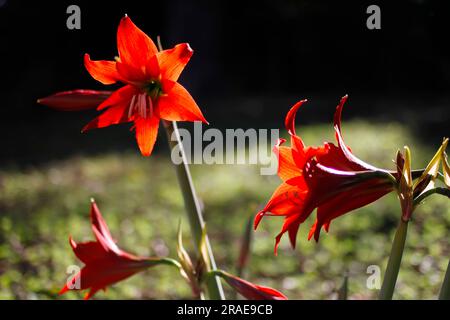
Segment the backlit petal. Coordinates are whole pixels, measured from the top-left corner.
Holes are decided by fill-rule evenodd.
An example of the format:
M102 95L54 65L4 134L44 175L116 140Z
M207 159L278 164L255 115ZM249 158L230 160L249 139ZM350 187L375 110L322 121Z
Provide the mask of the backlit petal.
M176 82L168 80L163 81L163 91L165 94L158 99L156 111L160 118L170 121L200 121L207 123L200 109L190 94L183 86ZM169 88L169 92L165 90L165 88Z
M268 212L274 215L278 215L285 216L301 212L305 202L307 193L307 189L300 188L300 187L289 184L286 182L280 185L273 193L271 198L263 210L263 212Z
M308 213L308 215L303 214L303 212L302 212L288 216L285 219L281 230L277 236L276 235L275 241L274 254L277 255L277 252L280 241L285 232L289 232L289 237L291 244L292 247L295 248L296 241L296 237L300 224L308 217L312 210Z
M386 171L375 167L361 160L354 155L352 153L345 143L341 131L341 118L342 112L344 105L347 100L348 96L346 95L342 97L340 102L336 109L334 117L334 126L335 130L336 138L338 142L338 145L342 152L349 162L353 162L356 165L358 165L366 170L377 171Z
M183 43L175 46L174 48L162 51L157 54L160 69L162 78L174 81L177 81L181 73L193 54L193 50L191 48L188 43Z
M91 204L91 210L90 215L91 219L92 227L97 229L107 243L109 248L113 251L117 253L121 252L115 243L112 237L108 227L104 219L103 218L99 209L95 202L92 199Z
M125 104L122 105L118 105L110 107L101 114L96 118L87 124L81 131L84 132L91 129L100 128L106 127L112 125L132 121L128 116L128 106Z
M125 105L129 104L131 100L134 95L139 93L139 90L134 87L135 86L129 85L125 85L127 86L122 87L111 94L109 98L104 101L98 106L97 110L101 110L105 108L110 106L121 105Z
M293 152L292 148L282 146L280 145L286 141L284 139L280 139L273 149L274 154L277 156L278 162L278 174L280 178L284 181L288 180L292 178L301 174L301 168L297 167L294 161L292 153Z
M296 103L288 112L285 119L285 126L288 131L289 134L292 135L296 135L295 126L295 120L296 114L299 108L306 102L307 102L307 98Z
M117 44L120 60L123 64L145 73L145 68L150 58L158 52L157 48L153 41L141 30L134 24L128 16L126 16L121 19L117 34Z
M135 120L136 139L140 150L143 156L150 156L151 155L157 137L159 124L159 117L154 116L147 118L137 117Z
M116 68L116 62L114 61L101 60L97 61L91 61L89 54L85 54L84 59L84 64L87 70L94 79L100 82L105 85L112 84L120 80L120 76Z

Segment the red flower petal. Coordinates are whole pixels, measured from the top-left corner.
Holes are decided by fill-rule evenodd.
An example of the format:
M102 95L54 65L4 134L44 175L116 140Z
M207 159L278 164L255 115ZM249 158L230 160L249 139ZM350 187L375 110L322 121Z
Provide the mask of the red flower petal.
M273 193L271 198L262 212L269 212L273 215L287 216L292 214L299 213L305 202L307 194L307 187L301 187L292 185L287 182L283 182Z
M69 240L70 244L75 254L83 263L87 264L99 259L104 258L106 253L103 248L98 242L94 241L85 242L81 243L76 243L71 237Z
M188 43L183 43L175 46L174 48L162 51L157 54L159 65L161 72L162 78L174 81L177 81L181 73L193 54L193 50L191 48Z
M146 64L139 67L131 66L122 62L117 60L116 67L119 74L123 79L123 81L134 85L140 87L145 86L149 80L154 79L160 79L160 69L157 57L156 55L152 55L146 63Z
M393 190L392 184L383 180L377 179L379 180L369 180L359 184L350 190L339 194L334 198L319 206L317 212L317 220L310 233L308 239L310 239L313 232L316 242L319 238L322 225L328 225L334 219L342 215L371 203L377 200Z
M326 142L322 148L305 147L302 140L295 133L295 116L298 108L304 103L304 99L292 107L286 116L285 125L291 136L291 148L281 147L282 140L275 146L274 151L279 157L279 175L284 181L275 191L265 208L255 216L255 228L265 215L271 215L286 216L281 232L276 236L275 253L283 233L288 232L291 245L295 247L296 236L300 224L304 222L314 209L318 208L316 221L309 233L309 239L314 235L317 241L322 227L328 230L331 221L344 214L373 202L393 190L392 177L388 171L376 168L355 157L344 143L341 132L341 114L347 95L341 99L336 110L334 124L338 146Z
M74 90L61 92L51 95L47 97L38 99L37 103L42 104L61 111L78 111L90 109L95 108L104 101L111 95L112 91L99 91L91 90L80 89Z
M275 241L274 254L277 255L277 252L280 241L284 233L288 232L290 241L293 248L295 248L298 229L301 223L303 223L313 210L311 209L307 211L302 211L298 213L287 216L284 221L282 228L279 234L276 236Z
M287 300L286 296L280 292L270 287L260 286L238 277L228 273L224 271L220 271L219 275L232 287L244 297L250 300Z
M336 138L338 142L338 145L342 152L345 157L347 158L348 162L353 163L351 167L359 166L365 170L378 171L386 171L375 167L361 160L352 154L351 150L346 145L343 139L341 131L341 117L343 108L348 96L346 95L342 97L340 102L336 109L334 117L334 126L335 130Z
M76 243L70 238L70 243L76 256L86 264L61 290L58 294L62 294L71 289L76 290L91 289L86 295L85 299L92 297L97 291L117 282L127 278L147 268L165 263L165 259L137 257L118 248L111 236L109 229L94 201L91 201L91 226L97 241L95 242Z
M125 106L129 105L131 100L133 96L134 95L139 93L139 90L135 87L131 85L127 85L123 87L122 87L111 94L109 98L104 101L98 106L97 110L101 110L107 107L116 105L120 105Z
M96 118L87 124L81 131L84 132L91 129L100 128L106 127L112 125L132 121L128 116L128 109L126 105L115 105L117 106L110 107L100 115Z
M302 170L297 167L295 162L293 158L293 152L292 148L282 146L280 145L286 141L283 139L279 139L278 143L274 146L273 151L277 157L278 161L278 174L280 178L284 181L288 180L296 176L300 175Z
M120 60L124 64L129 67L139 71L144 75L145 68L151 57L153 57L158 51L156 46L152 40L141 30L134 24L128 16L122 18L118 28L117 37L117 44Z
M159 124L159 117L153 116L149 118L136 117L135 121L136 139L142 155L145 156L149 156L152 152L157 136Z
M99 210L95 202L92 199L91 204L91 210L90 214L92 226L94 233L97 234L96 230L100 234L107 245L108 249L116 253L120 253L121 251L117 246L114 241L112 237L108 227ZM97 241L101 242L98 238Z
M288 131L289 135L296 135L295 126L295 117L298 110L303 104L307 102L307 98L296 103L288 112L285 119L285 126Z
M194 100L187 90L181 85L179 83L168 80L162 82L164 95L159 98L157 103L157 107L155 111L159 116L161 118L170 121L201 121L205 123L208 123Z
M87 293L84 298L86 300L91 298L97 291L127 278L146 268L143 262L139 268L139 263L137 264L131 261L117 259L112 260L99 260L94 263L84 266L80 272L72 281L73 281L79 276L80 286L79 290L84 290L90 288L90 292Z
M116 61L110 61L104 60L94 61L90 60L90 56L86 53L84 57L84 64L87 70L94 79L100 82L105 85L112 84L120 80L120 76L116 68Z
M302 222L304 222L305 219L302 220L298 219L291 223L291 224L288 229L288 234L291 245L294 250L296 246L296 240L299 227Z

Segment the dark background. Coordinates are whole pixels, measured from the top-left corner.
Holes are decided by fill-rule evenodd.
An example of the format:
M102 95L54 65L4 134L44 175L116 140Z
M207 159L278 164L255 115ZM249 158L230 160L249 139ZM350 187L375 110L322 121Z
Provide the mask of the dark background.
M169 47L181 42L189 42L196 52L179 80L194 96L212 126L222 128L282 128L285 113L293 103L302 98L310 98L309 106L304 108L299 124L319 121L330 122L336 104L345 93L350 95L344 118L362 117L376 121L398 121L410 125L421 139L432 139L436 146L442 136L449 134L450 77L449 14L448 1L348 1L185 1L181 0L147 1L36 1L0 0L0 59L1 63L0 110L0 165L9 166L37 164L79 153L95 153L136 148L133 135L127 133L127 124L80 134L80 129L95 115L95 111L68 113L58 112L36 104L36 99L58 91L79 88L106 89L89 76L82 63L83 54L88 51L93 59L111 59L117 54L115 41L117 27L121 17L127 13L137 25L154 39L161 34L164 47ZM366 25L366 7L377 3L381 8L381 30L367 30ZM68 30L66 26L66 9L72 3L81 7L81 30Z

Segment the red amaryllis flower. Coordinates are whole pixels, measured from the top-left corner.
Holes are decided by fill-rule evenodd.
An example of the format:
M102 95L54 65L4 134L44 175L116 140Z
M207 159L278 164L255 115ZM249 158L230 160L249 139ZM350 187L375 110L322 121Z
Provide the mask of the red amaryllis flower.
M278 291L272 288L263 286L256 285L252 283L222 270L217 270L213 273L221 277L232 287L244 297L250 300L286 300L288 299L285 295Z
M62 294L70 290L80 290L91 289L83 298L90 299L99 289L104 289L109 285L116 283L150 267L161 264L176 265L173 260L161 258L148 258L138 257L124 251L119 248L114 241L106 224L96 204L92 201L90 213L92 228L96 241L77 243L70 237L69 242L75 254L85 265L61 290L58 294Z
M171 49L158 52L157 48L153 41L131 21L130 17L126 16L120 22L117 34L117 44L119 56L115 61L102 60L98 61L92 61L89 55L85 53L84 62L86 68L93 78L106 85L122 82L126 85L116 91L98 106L96 110L104 110L104 112L84 127L82 131L127 122L134 122L137 141L142 154L147 157L151 154L157 135L160 119L171 121L201 121L207 123L195 101L184 87L177 82L182 71L194 52L187 43L178 44ZM60 109L65 110L66 101L62 102ZM42 104L46 104L45 99L41 99ZM51 107L58 107L55 103Z
M275 191L264 209L256 215L254 224L256 229L263 216L284 216L285 220L281 232L276 236L275 254L282 235L288 232L292 247L295 247L297 231L300 225L309 217L313 210L317 208L317 218L309 234L309 239L314 235L317 242L323 226L327 232L332 220L348 212L366 205L376 200L394 189L395 178L388 171L374 167L356 158L345 144L341 132L341 111L348 96L344 96L337 107L334 119L334 127L337 141L337 145L327 142L321 147L307 147L295 132L295 116L298 109L306 100L302 100L291 108L286 117L285 124L291 138L291 147L281 146L286 140L281 140L274 148L274 152L279 158L278 176L284 181Z

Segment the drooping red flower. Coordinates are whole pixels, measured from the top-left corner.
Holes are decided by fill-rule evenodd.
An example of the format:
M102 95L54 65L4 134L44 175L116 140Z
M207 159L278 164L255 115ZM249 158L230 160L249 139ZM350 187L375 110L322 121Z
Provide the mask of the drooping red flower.
M355 209L362 207L378 199L393 190L395 179L391 172L371 166L354 156L349 148L345 145L341 132L341 113L348 96L344 96L337 107L334 118L334 127L338 146L327 141L322 147L307 147L295 131L295 116L297 111L307 100L302 100L292 107L286 116L285 125L291 137L291 147L281 146L286 141L281 139L273 149L279 160L278 175L284 181L275 191L264 209L256 215L254 223L256 229L261 220L265 216L284 216L285 220L281 232L276 236L275 254L283 233L288 232L292 247L295 248L297 233L300 225L309 217L313 210L317 208L317 218L309 233L309 239L314 235L315 240L318 241L322 226L328 231L331 221L340 216Z
M135 256L120 249L113 240L107 225L102 216L95 202L92 200L90 216L92 228L96 241L77 243L70 237L69 242L75 254L85 265L60 291L59 294L63 294L69 290L80 290L91 289L83 298L87 299L91 298L98 290L103 289L112 284L116 283L150 267L161 264L172 264L171 260L162 258L147 258Z
M282 293L272 288L264 286L257 285L222 270L218 270L214 273L223 278L229 285L244 297L250 300L287 300L288 298Z
M97 106L97 110L103 110L103 113L85 126L82 131L97 128L101 128L116 124L133 121L138 145L144 157L150 155L156 140L160 119L171 121L201 121L207 123L196 103L189 93L177 80L193 53L188 43L179 44L171 49L159 51L153 41L131 21L130 17L126 16L121 19L117 34L117 44L119 56L115 61L100 60L96 61L91 60L89 55L85 53L84 62L86 68L93 78L105 85L109 85L118 82L125 84ZM66 98L61 104L55 103L54 96L40 99L41 103L46 104L46 99L52 103L52 107L67 111L68 95L62 96ZM73 96L75 103L77 96ZM79 109L84 109L81 104ZM70 110L74 109L73 104Z

